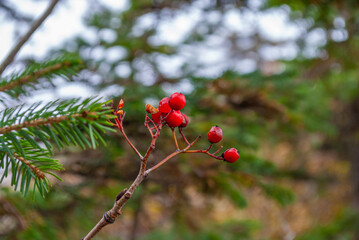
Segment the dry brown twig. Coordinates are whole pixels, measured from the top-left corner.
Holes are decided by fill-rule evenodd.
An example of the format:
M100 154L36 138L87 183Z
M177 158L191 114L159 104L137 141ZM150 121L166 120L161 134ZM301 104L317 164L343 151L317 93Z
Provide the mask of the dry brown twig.
M106 225L114 223L117 217L122 214L122 208L132 196L134 192L144 179L152 172L177 155L185 153L201 153L206 154L218 160L223 160L223 156L216 156L216 155L222 147L212 154L208 151L212 148L212 143L206 150L189 150L200 138L200 136L190 143L185 136L181 128L178 129L180 133L187 145L184 149L180 149L174 129L175 128L171 128L172 134L176 148L174 152L170 154L151 168L146 169L148 159L153 150L155 149L156 143L162 129L166 124L165 120L171 112L161 119L159 123L157 124L149 118L147 113L144 124L149 131L152 138L152 140L144 156L143 157L131 141L127 136L123 128L123 121L126 114L121 109L123 105L123 100L121 107L114 113L117 117L113 125L117 127L128 143L141 160L139 172L137 176L129 188L121 191L117 196L113 207L109 211L105 212L103 216L93 228L82 240L86 240L93 239ZM150 126L152 123L153 127Z

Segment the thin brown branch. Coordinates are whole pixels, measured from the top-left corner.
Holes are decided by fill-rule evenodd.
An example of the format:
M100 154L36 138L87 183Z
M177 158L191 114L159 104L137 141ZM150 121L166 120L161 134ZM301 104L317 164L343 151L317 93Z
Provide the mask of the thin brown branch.
M182 150L186 151L196 143L201 137L202 136L198 136L197 138L184 149Z
M188 150L183 153L203 153L208 155L214 158L219 160L223 160L223 157L219 156L216 156L216 155L223 147L222 145L218 150L213 153L213 154L208 151L212 148L213 144L209 144L211 145L205 150Z
M213 155L216 155L223 147L224 146L220 146L217 151L214 152Z
M152 139L154 135L153 136L153 131L147 123L146 127L148 130L151 136Z
M212 148L213 144L212 142L207 149L204 151L210 152L208 151Z
M144 172L141 172L142 166L142 165L147 164L143 161L141 161L141 166L140 171L133 183L132 183L130 187L126 192L119 200L115 201L114 206L108 211L104 214L104 215L91 231L83 238L83 240L87 240L91 239L105 226L114 222L117 217L122 214L122 208L127 202L131 197L133 193L142 181L144 180L145 176Z
M0 76L4 71L10 63L12 63L15 58L17 54L25 43L29 40L32 35L52 12L55 7L59 1L60 0L52 0L48 7L45 11L40 17L40 18L35 21L32 25L28 31L17 43L7 56L0 66Z
M28 166L35 175L39 178L44 179L45 177L44 173L38 168L34 165L24 158L15 153L13 155L16 159L20 161L24 164Z
M115 112L114 114L119 117L117 117L114 119L116 123L115 125L117 126L121 133L124 137L127 142L130 146L135 152L142 161L143 157L136 147L134 145L127 136L127 135L124 130L123 125L123 121L126 113L124 111L123 114L117 115Z
M147 160L152 151L155 149L155 145L156 141L158 138L160 134L162 128L164 124L163 122L159 124L158 129L156 132L156 133L152 138L152 140L148 149L145 155L142 160L142 163L145 163L141 165L141 170L139 170L143 173L145 172L145 168Z
M142 181L144 180L147 175L145 172L148 158L155 147L156 141L160 134L160 132L163 126L162 122L158 127L156 134L152 138L152 140L148 149L144 157L140 155L141 161L140 169L138 174L136 178L124 195L120 199L115 201L113 208L105 213L103 217L96 225L82 240L87 240L91 239L105 226L114 222L117 217L122 214L122 209L123 207L131 197L134 192ZM119 129L123 132L122 119L120 121L116 121L118 124ZM134 148L135 152L138 149ZM130 145L130 141L126 141L129 143Z
M148 149L146 153L143 157L132 143L128 138L124 131L123 126L123 122L124 114L118 119L116 118L115 120L119 129L129 144L134 150L141 159L141 163L139 172L136 178L127 191L119 199L115 201L113 208L105 213L103 217L96 225L82 240L87 240L91 239L105 226L114 222L115 220L121 213L122 208L127 202L131 197L133 193L137 188L141 182L145 179L146 175L145 173L147 161L149 156L155 147L156 141L160 134L160 132L163 126L163 123L160 124L155 135L153 135L152 140Z
M151 129L156 129L154 130L158 131L158 129L156 124L152 119L147 116L148 120L152 123L154 127Z
M188 149L191 147L199 140L200 136L198 136L193 142L188 145L187 146L187 147L181 150L174 152L173 153L169 155L161 161L154 166L149 169L145 171L146 176L150 173L155 170L162 165L175 156L181 153L187 153Z
M38 126L56 123L63 121L68 120L71 118L82 117L86 117L87 115L87 113L85 111L84 113L80 113L71 115L70 116L64 115L55 117L43 118L38 119L29 121L26 121L22 123L0 128L0 134L4 134L9 132L19 130L23 128L35 127Z
M182 137L187 144L190 144L186 137L185 136L182 130L182 127L179 127L179 131Z
M150 169L146 170L147 160L151 153L155 148L156 141L160 134L161 130L164 125L164 121L161 121L157 129L156 134L153 135L152 140L148 149L146 153L143 157L139 155L141 159L141 163L139 172L136 178L131 185L127 191L121 196L122 192L119 194L120 198L116 198L116 200L113 207L109 211L108 210L95 226L82 240L89 240L93 238L103 227L114 222L118 216L122 214L122 209L123 207L131 197L136 189L147 176L148 174L156 169L175 156L181 153L184 153L191 147L199 140L200 136L197 137L193 142L188 144L185 148L181 150L177 150L158 163ZM124 135L127 141L136 152L136 149L128 139L126 135L124 134L122 122L123 122L123 116L119 116L121 117L115 119L117 125L120 130Z
M172 158L181 153L183 152L179 151L176 151L169 155L154 166L147 170L146 171L146 175L147 175L151 172L155 170L165 163Z
M223 160L224 159L220 156L217 156L208 152L209 151L203 150L190 150L183 152L186 153L203 153L208 155L214 158L219 160Z
M14 81L12 81L7 84L0 87L0 92L2 92L27 83L31 81L35 80L48 73L62 68L65 64L59 63L52 66L42 69L38 71L22 77Z
M143 159L143 156L142 155L137 149L127 136L123 128L120 128L119 127L120 131L124 137L125 139L131 147L139 157L141 159Z
M152 138L153 138L153 131L149 125L149 121L153 122L152 121L148 116L148 114L147 112L145 119L145 123L144 124L145 126L148 130Z

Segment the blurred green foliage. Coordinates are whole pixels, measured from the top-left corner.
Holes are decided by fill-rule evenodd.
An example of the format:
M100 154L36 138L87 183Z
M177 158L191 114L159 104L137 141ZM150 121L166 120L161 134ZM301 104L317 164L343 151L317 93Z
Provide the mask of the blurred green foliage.
M115 227L101 233L99 239L164 239L282 239L285 233L280 226L274 226L281 230L266 229L271 223L251 220L253 211L244 216L238 213L256 205L260 214L268 214L259 205L268 204L268 208L280 207L283 212L289 212L290 204L299 201L310 202L305 192L295 193L305 181L314 190L312 198L317 199L323 186L330 192L333 182L340 181L326 172L310 172L305 156L310 152L321 151L335 155L343 152L342 144L351 143L355 147L356 141L343 140L342 136L352 136L357 132L350 129L345 132L341 126L354 119L346 110L358 97L358 67L354 57L358 49L358 5L356 1L266 1L258 8L248 1L132 1L124 11L114 10L97 3L89 9L86 18L87 25L96 33L93 40L80 35L66 44L60 51L78 52L84 62L85 68L77 81L93 87L100 93L113 89L106 97L125 100L126 119L124 123L127 133L141 151L146 151L150 138L142 124L145 114L144 107L147 102L157 104L159 100L174 91L185 91L187 102L184 112L191 117L185 132L188 138L193 139L199 134L204 135L214 124L222 127L224 133L223 148L238 147L241 152L241 160L235 164L220 163L201 155L182 156L169 162L148 178L126 207L123 215ZM80 153L73 149L64 154L66 171L63 178L69 180L62 184L58 184L45 200L35 208L46 223L62 227L62 233L45 232L40 223L31 221L42 235L36 239L56 239L81 238L113 203L113 199L121 190L132 182L138 171L139 161L120 136L113 134L108 137L109 146L105 149ZM238 10L235 14L264 14L274 10L285 12L301 31L297 39L273 41L255 28L251 34L243 34L227 27L223 20L232 9ZM298 239L340 239L334 236L341 236L345 239L353 239L357 214L344 214L323 227L311 226L308 234L297 233ZM200 20L194 24L181 40L176 43L160 41L158 37L161 25L194 9L202 13ZM296 58L268 60L260 54L263 47L283 47L288 43L294 44L297 51ZM169 144L170 132L167 128L161 135L150 165L160 160L173 150L173 145ZM214 48L224 47L224 56L214 64L204 64L196 48L204 47L202 55ZM244 59L255 61L254 71L242 72L237 70L234 65ZM281 153L275 151L283 144L288 147L291 159L285 159L278 165ZM227 214L232 213L224 222L217 219L212 214L218 207ZM164 63L178 59L182 60L177 70L169 71ZM311 46L309 39L322 31L324 36L319 45ZM212 38L224 40L208 47L207 40ZM344 35L339 41L332 37L335 30ZM203 138L197 148L207 148L207 142ZM114 35L114 39L107 39L103 36L106 31ZM60 195L66 196L60 203L52 202ZM258 195L274 201L263 203ZM67 214L57 219L55 212ZM119 54L114 60L106 54ZM244 42L249 42L254 46L246 48ZM22 234L32 234L28 228ZM316 163L317 159L311 156L310 161ZM308 48L315 49L310 54ZM347 160L348 154L341 157ZM210 75L212 69L218 70ZM349 205L347 200L342 205ZM219 20L214 19L218 13Z
M355 239L355 234L358 234L359 218L358 214L352 212L351 210L347 209L341 213L331 222L327 224L320 226L316 226L310 231L297 238L299 240L320 240L329 239L336 240L342 239L348 240Z
M188 227L181 225L177 226L166 232L162 231L156 231L147 235L145 238L141 238L141 240L152 240L156 239L160 240L164 239L173 240L179 240L177 239L186 240L198 239L201 240L238 240L236 239L247 240L252 239L253 235L252 233L260 227L260 224L257 222L246 220L248 221L230 221L220 224L210 224L197 232L189 231Z

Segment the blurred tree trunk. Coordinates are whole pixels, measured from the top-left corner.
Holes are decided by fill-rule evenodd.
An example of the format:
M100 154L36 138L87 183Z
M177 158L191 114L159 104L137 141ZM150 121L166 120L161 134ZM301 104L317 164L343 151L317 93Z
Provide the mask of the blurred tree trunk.
M348 160L350 164L350 179L352 186L352 197L353 207L359 211L359 97L357 97L348 104L344 105L342 109L337 112L337 116L335 121L339 128L339 149Z
M347 142L348 148L348 156L351 166L351 179L353 190L353 204L355 208L359 211L359 98L357 98L349 105L349 112L351 121L349 127L350 132L348 134L349 138Z

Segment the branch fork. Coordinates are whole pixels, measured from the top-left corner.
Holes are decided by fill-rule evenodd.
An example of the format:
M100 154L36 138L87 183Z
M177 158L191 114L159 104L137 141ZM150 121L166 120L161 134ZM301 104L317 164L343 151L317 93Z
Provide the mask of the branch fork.
M223 156L215 156L222 148L222 146L215 152L213 154L208 151L212 148L212 143L207 149L201 150L189 150L202 136L198 136L193 142L189 142L185 136L181 127L179 127L179 132L186 144L185 148L181 149L177 140L175 129L171 128L172 135L175 143L176 150L163 159L152 167L147 169L147 161L150 155L156 146L156 141L160 135L162 129L166 124L166 118L171 112L165 116L160 118L160 122L156 124L149 116L148 112L145 118L144 125L148 130L151 136L152 140L145 154L143 156L127 136L123 127L123 121L126 113L119 109L123 108L123 103L122 99L117 111L113 111L117 118L114 119L115 123L111 122L113 126L117 127L125 139L141 160L139 172L136 178L128 189L125 189L118 194L114 203L114 206L108 211L104 213L104 215L95 226L83 239L84 240L92 239L103 227L114 222L118 216L122 214L122 208L132 196L134 192L141 183L148 175L174 157L180 154L187 153L201 153L206 154L218 160L223 160Z

